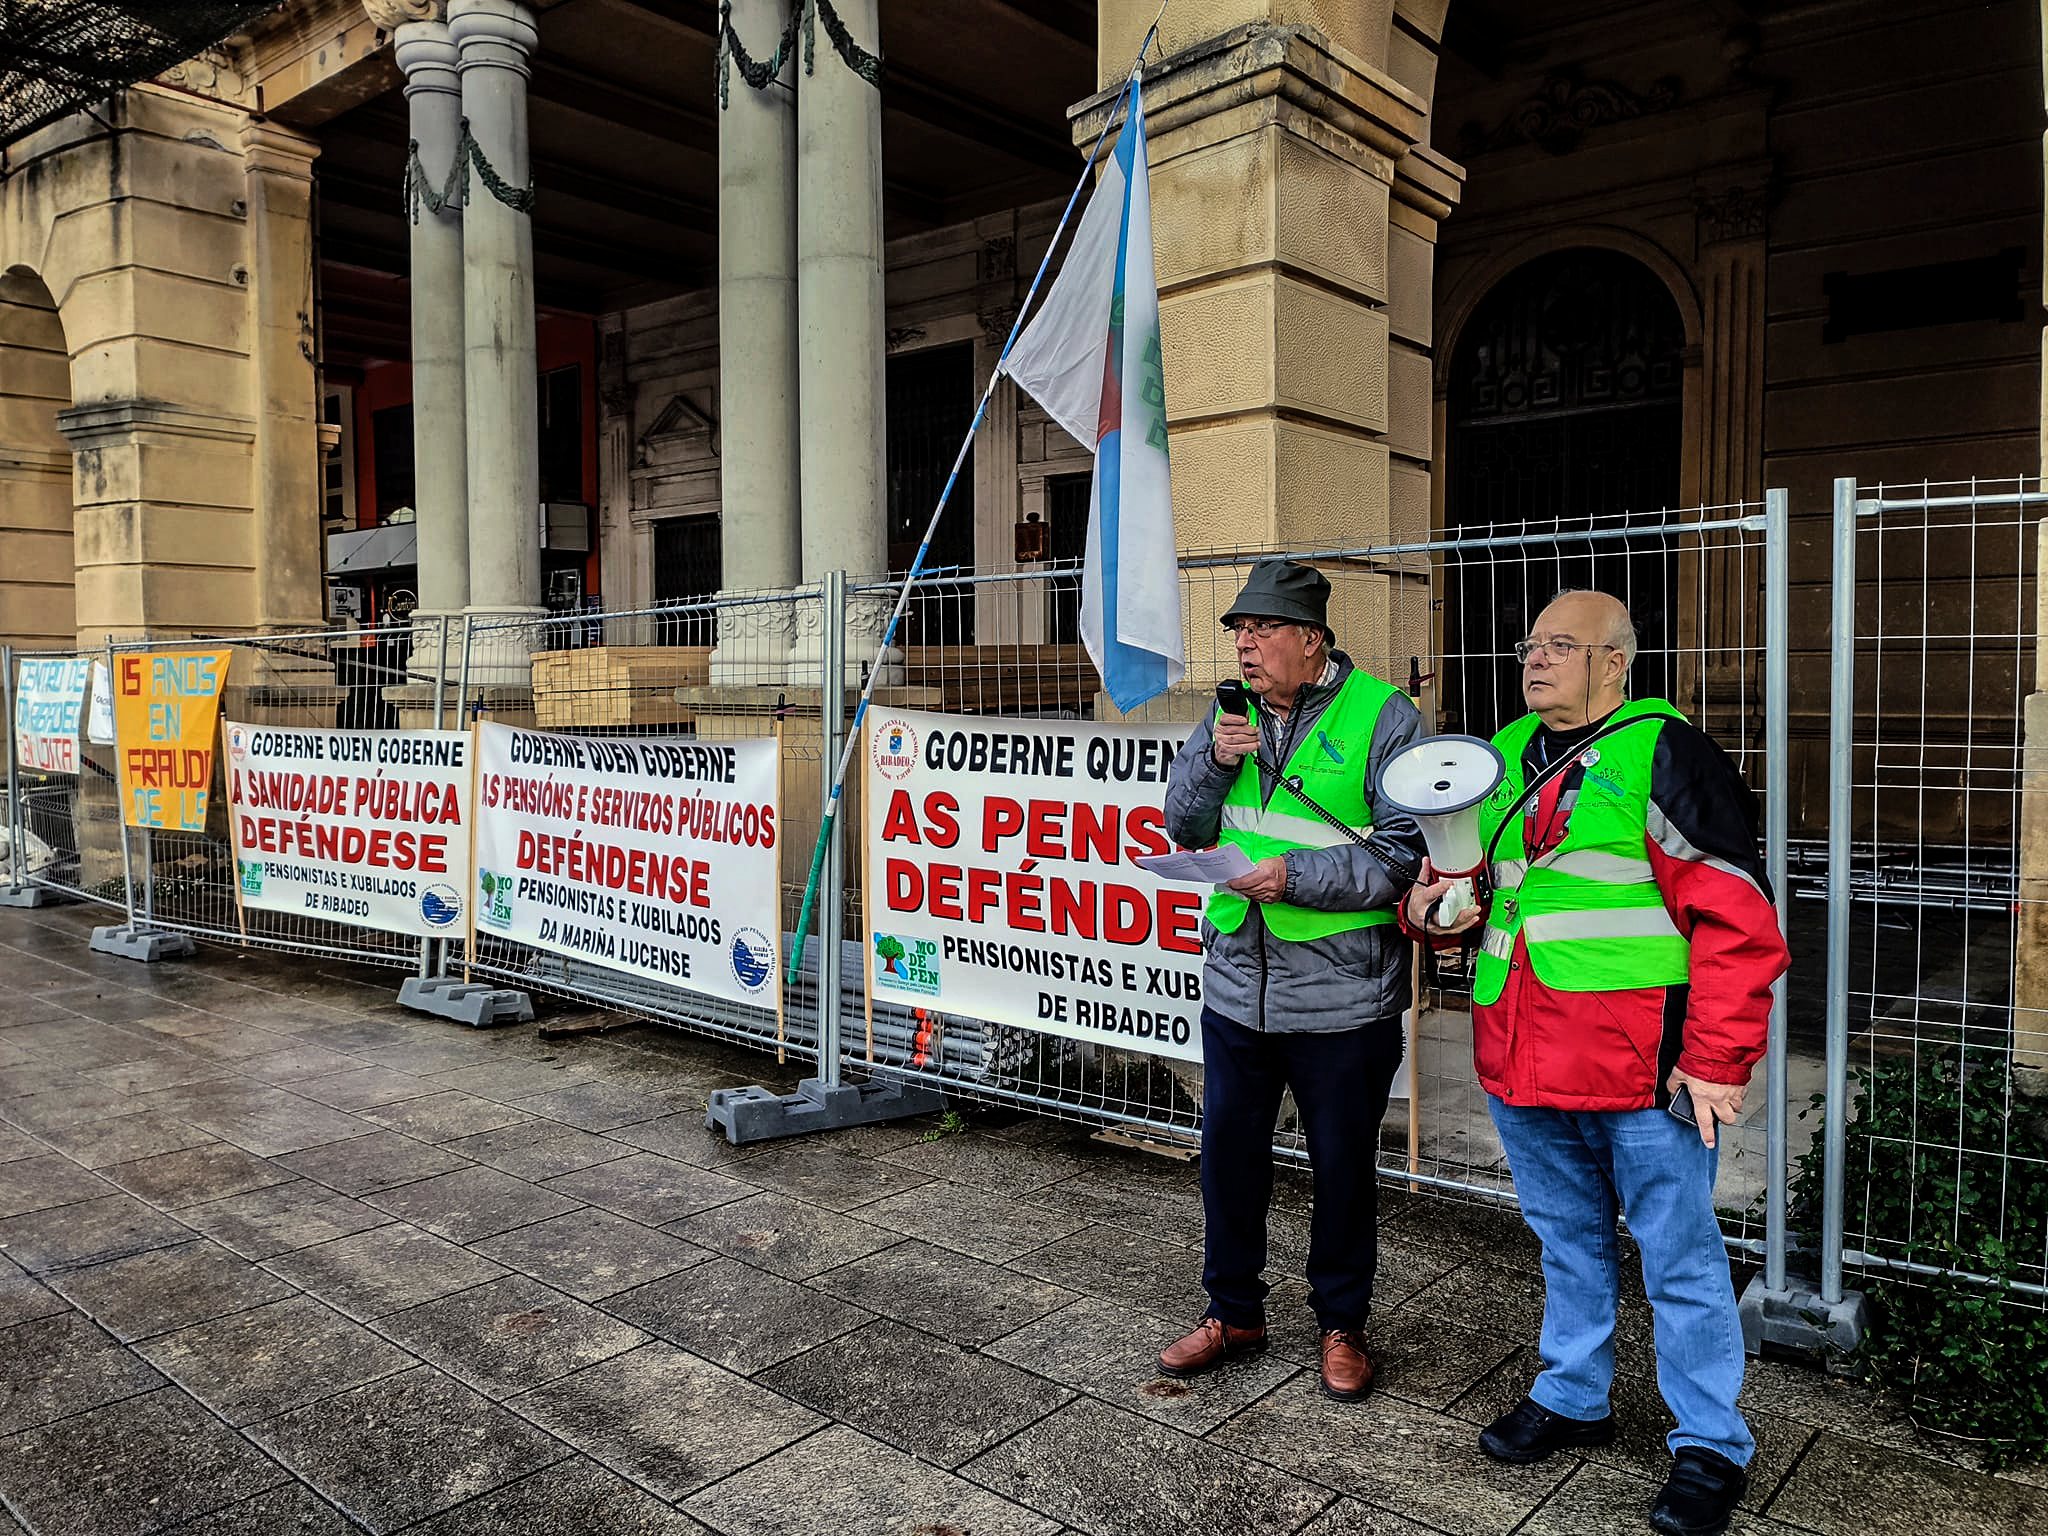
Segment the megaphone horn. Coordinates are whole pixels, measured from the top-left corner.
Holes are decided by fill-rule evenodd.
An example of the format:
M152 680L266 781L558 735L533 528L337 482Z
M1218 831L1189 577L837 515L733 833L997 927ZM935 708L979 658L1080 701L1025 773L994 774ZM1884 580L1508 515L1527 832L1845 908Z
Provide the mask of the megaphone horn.
M1440 878L1477 876L1485 862L1478 810L1505 778L1505 761L1491 742L1465 735L1443 735L1417 740L1394 755L1383 765L1379 785L1379 798L1416 819L1427 845L1431 863Z

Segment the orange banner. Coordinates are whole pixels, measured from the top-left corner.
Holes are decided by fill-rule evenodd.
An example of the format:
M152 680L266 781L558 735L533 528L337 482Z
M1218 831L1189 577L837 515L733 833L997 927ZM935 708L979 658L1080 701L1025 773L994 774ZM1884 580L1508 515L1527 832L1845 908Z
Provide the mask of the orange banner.
M221 700L231 653L226 650L117 654L114 660L114 716L124 819L128 826L193 831L204 830L216 748Z

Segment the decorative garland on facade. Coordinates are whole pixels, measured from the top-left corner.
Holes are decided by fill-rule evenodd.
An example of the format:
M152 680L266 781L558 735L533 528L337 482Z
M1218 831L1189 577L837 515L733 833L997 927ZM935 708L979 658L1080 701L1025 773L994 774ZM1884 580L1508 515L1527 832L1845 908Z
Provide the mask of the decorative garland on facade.
M757 91L766 89L778 79L793 53L799 29L803 37L805 74L815 74L815 22L822 17L827 37L847 67L858 77L879 91L881 75L880 55L866 51L855 42L831 0L792 0L790 12L774 53L765 60L756 60L746 49L731 22L732 0L721 0L717 59L719 104L723 110L729 103L730 69L736 64L745 83Z
M535 186L531 174L525 189L513 188L496 171L470 129L469 121L465 116L447 178L438 193L433 186L420 159L418 139L410 140L404 190L404 204L409 221L416 224L422 204L435 215L450 207L463 208L470 200L469 176L472 165L480 181L495 199L515 212L530 214L535 202Z

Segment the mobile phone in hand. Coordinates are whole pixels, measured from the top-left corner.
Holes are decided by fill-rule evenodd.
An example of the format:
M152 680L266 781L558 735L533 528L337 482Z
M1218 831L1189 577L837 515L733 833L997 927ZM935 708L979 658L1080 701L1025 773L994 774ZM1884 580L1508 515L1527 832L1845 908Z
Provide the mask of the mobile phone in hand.
M1681 1083L1673 1094L1667 1107L1668 1112L1675 1118L1691 1126L1697 1127L1697 1116L1695 1106L1687 1084Z

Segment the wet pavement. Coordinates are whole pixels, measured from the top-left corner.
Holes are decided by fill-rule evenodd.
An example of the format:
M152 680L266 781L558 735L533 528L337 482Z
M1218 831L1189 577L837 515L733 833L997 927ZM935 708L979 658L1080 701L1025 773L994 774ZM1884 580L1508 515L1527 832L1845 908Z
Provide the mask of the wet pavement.
M1191 1383L1157 1377L1152 1353L1201 1310L1194 1172L1035 1118L983 1117L950 1134L930 1119L739 1150L702 1129L712 1088L794 1078L766 1057L654 1028L549 1042L530 1026L480 1033L397 1009L394 977L319 959L218 949L152 968L89 953L90 911L0 913L0 1536L177 1532L800 1536L886 1531L906 1536L1192 1536L1638 1532L1664 1463L1646 1304L1626 1299L1618 1337L1617 1446L1524 1469L1487 1463L1474 1433L1527 1387L1541 1295L1532 1243L1511 1213L1388 1191L1372 1346L1382 1374L1369 1401L1341 1406L1315 1392L1316 1337L1302 1302L1307 1185L1284 1174L1275 1198L1272 1351ZM1739 1533L2015 1533L2048 1528L2048 1472L1988 1476L1950 1458L1870 1393L1792 1364L1754 1364L1747 1399L1761 1446Z

